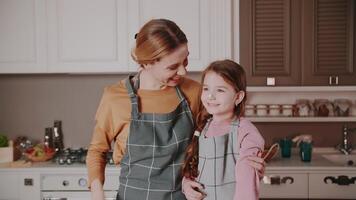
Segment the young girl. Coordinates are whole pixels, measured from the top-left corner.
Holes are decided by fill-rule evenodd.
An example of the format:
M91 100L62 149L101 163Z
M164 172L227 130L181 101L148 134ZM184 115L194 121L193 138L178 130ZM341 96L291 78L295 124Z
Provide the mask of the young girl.
M183 168L183 192L188 200L202 199L245 200L254 200L258 199L259 178L256 169L248 164L248 157L257 155L264 147L264 140L255 126L249 121L242 117L246 100L246 82L245 73L242 67L236 63L230 60L224 60L211 63L203 73L202 78L202 83L201 100L205 109L199 113L197 121L197 130L194 135L191 143L188 148L185 162Z

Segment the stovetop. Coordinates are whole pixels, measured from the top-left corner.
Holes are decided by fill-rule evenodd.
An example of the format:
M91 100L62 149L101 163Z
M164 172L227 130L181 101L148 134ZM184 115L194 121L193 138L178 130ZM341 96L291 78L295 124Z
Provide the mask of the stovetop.
M74 163L79 163L84 164L86 163L87 149L83 148L71 149L73 148L67 148L57 153L56 155L53 159L54 162L60 165L66 165L64 164L70 165ZM106 162L111 165L115 163L114 162L112 156L113 154L110 150L106 155Z

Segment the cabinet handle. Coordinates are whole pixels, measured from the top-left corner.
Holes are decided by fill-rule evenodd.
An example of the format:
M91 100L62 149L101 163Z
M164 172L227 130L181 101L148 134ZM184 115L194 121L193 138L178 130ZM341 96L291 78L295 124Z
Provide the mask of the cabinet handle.
M289 185L290 184L293 184L294 180L292 177L288 176L287 177L283 177L281 181L282 183L286 184L289 179L290 181Z
M287 183L289 180L289 184L293 184L294 182L294 181L293 177L287 176L282 178L279 176L269 176L271 177L264 176L263 180L265 184L274 185L288 184Z
M330 180L332 184L342 185L346 185L355 184L356 178L356 177L354 177L348 178L350 177L343 175L341 175L336 178L331 176L328 176L324 178L324 182L325 184L329 184L328 181Z
M329 85L338 85L338 76L329 76Z

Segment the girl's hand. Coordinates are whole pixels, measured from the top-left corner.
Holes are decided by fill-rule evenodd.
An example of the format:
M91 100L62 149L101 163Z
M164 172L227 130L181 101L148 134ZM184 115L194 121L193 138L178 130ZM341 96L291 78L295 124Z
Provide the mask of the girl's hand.
M254 168L258 171L259 179L261 180L263 177L265 173L265 166L266 164L263 158L261 158L262 154L260 151L257 156L249 156L248 159L248 164Z
M187 199L188 200L201 200L205 198L206 194L205 194L202 192L204 188L203 187L200 183L197 182L184 177L182 181L182 191L185 196Z

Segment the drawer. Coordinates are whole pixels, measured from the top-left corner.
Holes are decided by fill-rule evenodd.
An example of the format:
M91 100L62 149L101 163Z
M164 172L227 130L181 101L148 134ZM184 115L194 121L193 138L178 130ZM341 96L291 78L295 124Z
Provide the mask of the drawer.
M314 198L333 199L337 198L340 199L356 199L356 173L321 173L319 174L313 173L309 175L309 181L310 187L309 192L310 198Z
M266 174L261 182L260 189L260 198L308 198L308 174L300 173L302 174L294 173L278 173L274 174L270 173L266 173Z
M43 175L41 185L42 185L41 190L44 191L55 191L53 190L62 191L88 191L88 179L87 174L58 174L54 175L51 174L47 175ZM119 175L112 175L110 174L105 177L104 191L105 190L109 191L110 190L115 191L118 189L119 183Z

